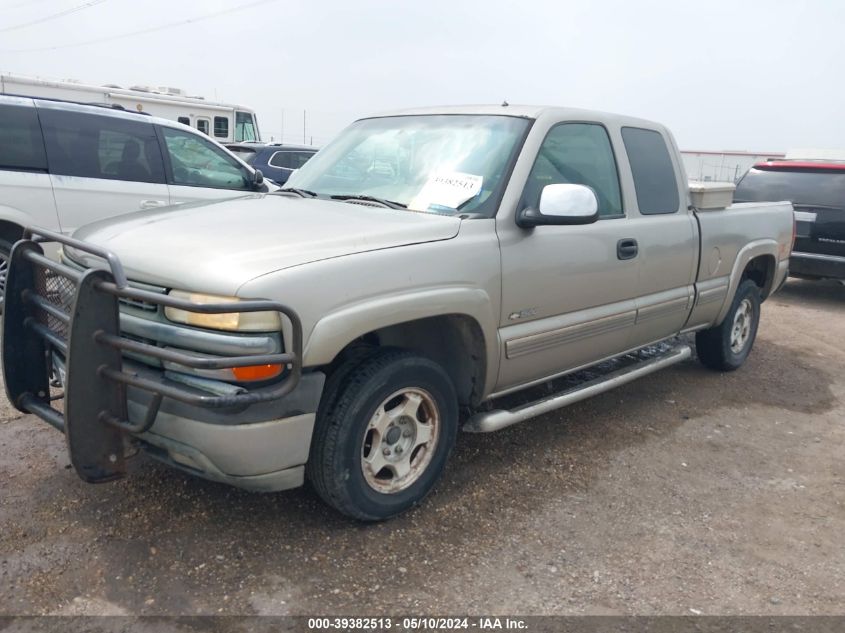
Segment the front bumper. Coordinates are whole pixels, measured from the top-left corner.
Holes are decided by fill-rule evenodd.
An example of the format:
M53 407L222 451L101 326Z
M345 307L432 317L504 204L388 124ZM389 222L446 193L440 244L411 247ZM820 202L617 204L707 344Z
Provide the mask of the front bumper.
M104 249L48 231L27 228L23 239L14 245L10 258L3 325L3 368L7 397L18 410L36 415L65 433L72 464L80 478L92 483L108 481L125 476L127 459L137 452L138 444L163 461L206 477L254 489L278 489L301 483L301 467L306 461L317 403L324 379L321 374L302 375L302 332L298 315L290 308L273 301L253 300L238 303L196 304L168 295L129 286L119 258ZM286 352L223 353L195 353L125 336L120 327L118 301L138 301L202 313L274 310L285 318ZM127 360L127 354L197 370L211 370L276 363L286 368L279 381L260 387L219 391ZM95 255L106 261L110 270L91 269L80 271L44 257L42 242L57 242ZM52 407L50 372L53 357L66 359L63 411Z
M152 427L146 432L135 435L142 449L153 458L197 476L254 491L276 491L300 486L303 482L304 465L307 461L316 412L325 378L321 372L310 372L302 376L296 388L289 394L277 400L243 408L218 410L200 408L170 400L163 401ZM140 422L150 406L151 395L147 392L130 388L127 395L129 421ZM161 373L127 362L131 369L153 380L161 380Z
M801 276L820 277L839 279L845 279L845 256L840 256L830 255L792 251L790 259L790 274Z

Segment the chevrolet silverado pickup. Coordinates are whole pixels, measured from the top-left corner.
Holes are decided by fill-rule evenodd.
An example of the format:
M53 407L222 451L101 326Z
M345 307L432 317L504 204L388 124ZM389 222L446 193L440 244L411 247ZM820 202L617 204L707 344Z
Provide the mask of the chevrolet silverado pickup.
M12 250L3 327L3 368L8 399L20 410L37 416L64 432L75 471L89 483L124 477L130 457L140 452L201 477L256 491L277 491L310 483L323 500L341 512L362 520L383 520L418 504L437 482L460 431L490 432L596 394L691 357L687 333L694 333L697 357L708 368L724 372L742 366L755 340L762 303L785 281L794 234L793 208L789 202L734 204L725 208L693 208L677 145L664 125L590 110L505 105L405 111L356 121L295 173L281 192L142 212L82 227L72 238L32 226ZM63 248L59 264L43 255L43 244L56 242Z

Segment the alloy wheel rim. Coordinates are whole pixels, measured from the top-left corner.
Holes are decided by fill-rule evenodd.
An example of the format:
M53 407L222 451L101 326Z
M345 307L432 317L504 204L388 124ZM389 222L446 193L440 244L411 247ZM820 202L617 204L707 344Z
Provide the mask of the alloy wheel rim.
M739 305L734 318L730 338L730 348L733 353L740 353L744 348L749 340L752 322L753 311L753 307L749 299L745 298Z
M432 395L423 389L411 387L398 390L389 396L377 407L368 424L362 445L361 466L365 481L375 491L386 494L393 494L409 488L421 477L431 462L438 441L441 424L439 410Z
M8 256L4 253L0 253L0 305L2 305L4 300L6 285L7 276L9 263L8 262Z

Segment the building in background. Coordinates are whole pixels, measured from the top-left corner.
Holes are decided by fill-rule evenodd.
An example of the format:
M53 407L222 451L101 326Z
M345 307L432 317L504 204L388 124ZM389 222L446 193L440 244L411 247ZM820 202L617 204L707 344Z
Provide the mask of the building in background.
M705 181L736 182L754 164L771 159L784 159L787 154L779 152L714 151L681 151L688 180Z

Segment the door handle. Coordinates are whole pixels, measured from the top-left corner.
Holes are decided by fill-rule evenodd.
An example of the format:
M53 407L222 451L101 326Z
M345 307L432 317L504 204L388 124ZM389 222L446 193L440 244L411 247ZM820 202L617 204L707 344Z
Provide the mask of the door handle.
M145 200L141 200L139 206L142 209L150 209L162 207L167 205L167 202L162 200L147 199Z
M620 239L617 243L617 258L620 260L634 259L638 253L638 244L636 240L632 238L626 238L624 239Z

